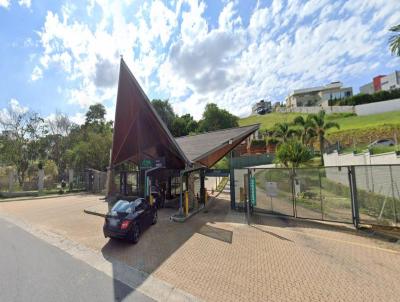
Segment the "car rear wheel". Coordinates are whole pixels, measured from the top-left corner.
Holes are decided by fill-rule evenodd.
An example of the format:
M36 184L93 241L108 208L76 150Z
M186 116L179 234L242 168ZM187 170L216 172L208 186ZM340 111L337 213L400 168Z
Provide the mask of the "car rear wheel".
M138 225L136 224L135 224L132 229L130 233L129 240L130 242L135 244L139 241L140 233L140 229Z
M153 215L152 224L153 225L157 223L158 215L156 210Z

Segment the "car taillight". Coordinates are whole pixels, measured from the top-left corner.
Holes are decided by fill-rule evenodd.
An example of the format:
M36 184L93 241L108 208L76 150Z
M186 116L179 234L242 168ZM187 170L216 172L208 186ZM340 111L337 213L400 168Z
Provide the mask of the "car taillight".
M124 230L128 228L130 224L130 221L128 220L124 220L121 225L121 229Z

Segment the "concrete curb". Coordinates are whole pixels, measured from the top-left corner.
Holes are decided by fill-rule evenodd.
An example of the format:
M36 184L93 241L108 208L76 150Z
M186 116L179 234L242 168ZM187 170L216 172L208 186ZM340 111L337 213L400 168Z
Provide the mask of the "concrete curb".
M0 203L3 202L7 202L22 201L29 200L44 199L59 198L73 196L78 196L88 194L86 193L66 193L64 194L56 194L52 195L32 196L20 197L10 198L6 198L0 199Z
M179 222L182 223L189 219L200 212L204 210L207 210L210 204L215 201L217 197L219 194L209 199L205 206L204 205L198 209L190 213L189 214L189 215L185 217L175 216L171 216L170 219L171 220L175 222Z
M75 258L88 264L94 268L138 291L157 301L165 301L170 302L181 301L196 302L202 300L188 293L183 291L172 285L145 272L139 270L124 263L111 258L107 259L100 252L90 249L83 245L75 242L58 234L53 233L49 231L35 227L20 220L15 219L11 216L0 213L0 217L26 231L34 236L63 251Z

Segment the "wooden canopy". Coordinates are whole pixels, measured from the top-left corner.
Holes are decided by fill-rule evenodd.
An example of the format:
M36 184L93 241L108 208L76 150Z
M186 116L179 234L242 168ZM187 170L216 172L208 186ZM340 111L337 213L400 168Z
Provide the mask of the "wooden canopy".
M113 138L111 161L112 167L126 161L131 161L138 165L144 160L162 160L166 168L179 170L197 163L202 166L211 167L218 161L259 128L259 125L254 125L216 131L187 137L174 138L151 104L148 98L131 72L125 62L121 58Z

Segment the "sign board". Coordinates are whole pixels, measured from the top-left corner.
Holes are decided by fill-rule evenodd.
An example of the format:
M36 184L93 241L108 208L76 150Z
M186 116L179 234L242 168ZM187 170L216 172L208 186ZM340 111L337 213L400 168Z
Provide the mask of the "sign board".
M163 158L159 158L154 161L154 166L160 168L165 168L165 157L161 157Z
M254 207L256 204L256 183L255 178L256 177L252 176L250 178L250 202Z
M140 163L140 168L144 169L148 169L154 167L154 161L151 159L143 159Z
M159 168L165 168L165 158L163 157L153 160L154 159L143 159L140 163L140 168L143 169L148 169L156 167Z
M207 169L205 172L205 176L214 177L228 177L230 173L230 171L226 169Z
M267 196L272 197L277 197L278 195L278 193L277 182L266 182L266 192Z

